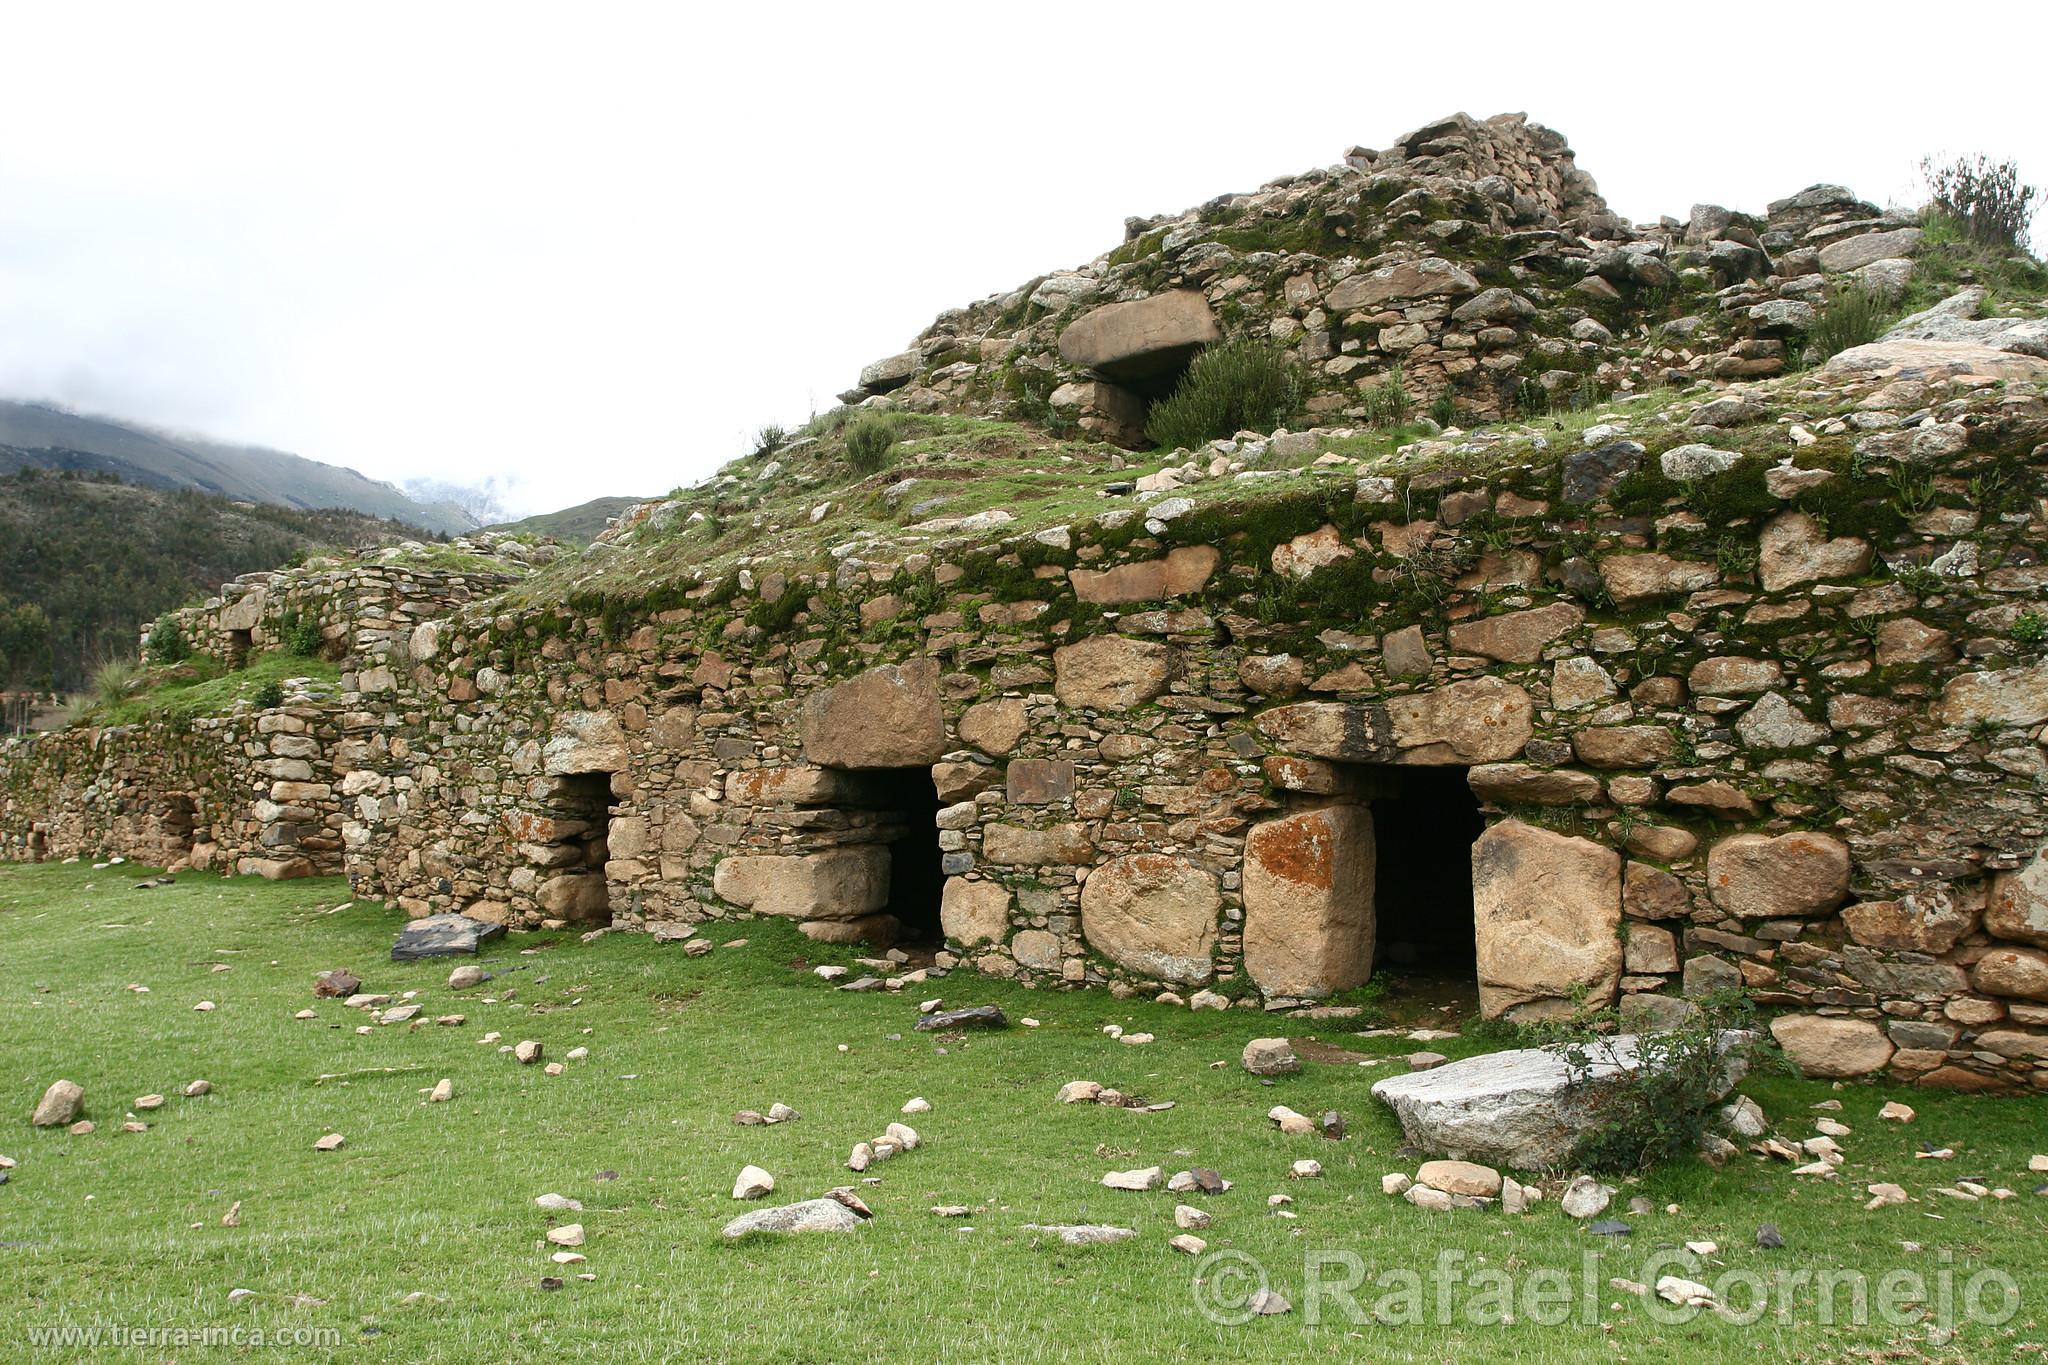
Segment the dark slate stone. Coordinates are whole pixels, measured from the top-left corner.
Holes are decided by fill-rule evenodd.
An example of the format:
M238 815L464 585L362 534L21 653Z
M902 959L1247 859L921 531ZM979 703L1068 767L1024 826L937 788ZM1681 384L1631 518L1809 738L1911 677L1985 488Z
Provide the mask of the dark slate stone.
M1640 469L1646 448L1636 442L1624 440L1567 455L1563 461L1562 494L1566 502L1576 504L1590 503L1608 493L1617 482Z
M1605 582L1593 561L1581 556L1575 556L1565 560L1559 570L1559 580L1567 590L1583 600L1590 602L1597 600L1606 590Z
M1756 1245L1762 1249L1780 1249L1786 1244L1776 1224L1767 1223L1759 1226L1756 1233Z
M1224 1181L1214 1169L1197 1167L1191 1169L1189 1173L1193 1178L1198 1188L1206 1193L1219 1194L1225 1191Z
M936 1031L975 1027L1000 1029L1007 1026L1007 1018L998 1006L986 1005L933 1013L920 1018L915 1026L918 1031Z
M1628 1236L1632 1230L1629 1224L1614 1219L1601 1219L1591 1224L1588 1230L1591 1234L1601 1236Z
M406 961L426 958L476 953L481 943L504 935L505 927L453 913L441 913L410 921L401 931L390 955L393 961Z

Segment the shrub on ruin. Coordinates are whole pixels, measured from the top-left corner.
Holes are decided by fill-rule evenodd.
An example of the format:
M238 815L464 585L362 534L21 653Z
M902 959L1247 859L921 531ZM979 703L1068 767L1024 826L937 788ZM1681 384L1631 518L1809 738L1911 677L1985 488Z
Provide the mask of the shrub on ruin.
M251 693L251 700L256 709L273 709L284 704L284 695L282 684L273 678L264 682Z
M279 618L277 633L279 645L289 654L299 657L311 658L319 656L324 645L324 637L318 620L293 609Z
M876 474L890 464L892 452L900 434L900 424L893 416L883 413L865 413L848 422L843 430L848 463L861 474Z
M1876 341L1888 325L1889 313L1883 300L1875 291L1859 286L1848 286L1837 289L1819 311L1806 337L1801 359L1807 364L1820 363L1847 349Z
M762 459L771 457L785 446L790 438L789 432L780 424L769 423L759 428L755 436L751 458Z
M1256 338L1243 338L1211 347L1197 355L1173 392L1153 405L1147 419L1146 436L1161 449L1192 448L1243 430L1272 431L1295 413L1300 403L1302 385L1294 364L1274 345Z
M1739 990L1723 990L1694 1001L1695 1012L1678 1027L1636 1033L1637 1067L1620 1078L1596 1072L1609 1043L1588 1029L1561 1044L1571 1089L1583 1091L1600 1122L1577 1143L1570 1160L1575 1168L1595 1173L1630 1173L1697 1151L1714 1125L1714 1115L1743 1065L1763 1065L1775 1057L1757 1034L1755 1009Z
M191 655L191 646L176 619L166 617L158 621L152 629L145 643L145 654L151 662L160 665L170 665L182 662Z
M136 691L142 680L141 668L133 661L125 658L112 658L103 661L94 668L91 680L91 691L101 705L112 706L125 700Z
M1360 396L1364 420L1374 427L1394 427L1406 423L1412 415L1414 404L1404 385L1404 375L1401 367L1397 365L1377 383L1365 389Z
M1929 192L1926 214L1947 223L1973 243L1999 250L2027 250L2032 210L2040 188L2021 182L2016 162L1992 160L1981 154L1938 163L1931 157L1922 159L1920 170Z

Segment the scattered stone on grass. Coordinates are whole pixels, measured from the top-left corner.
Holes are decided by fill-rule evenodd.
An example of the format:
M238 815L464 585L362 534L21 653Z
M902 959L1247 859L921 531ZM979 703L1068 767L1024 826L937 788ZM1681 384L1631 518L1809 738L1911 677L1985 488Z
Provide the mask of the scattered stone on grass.
M330 1133L317 1139L313 1145L314 1150L324 1152L339 1150L345 1143L345 1136L339 1133Z
M513 1055L521 1064L530 1065L540 1060L544 1051L543 1044L536 1040L522 1040L513 1047Z
M1316 1131L1316 1126L1311 1120L1286 1106L1276 1106L1268 1111L1267 1117L1278 1125L1281 1132L1290 1135L1313 1135Z
M454 913L440 913L412 920L402 927L390 954L392 961L408 961L434 957L476 953L481 943L504 936L505 925L491 923Z
M1051 1225L1028 1223L1022 1226L1025 1232L1050 1234L1067 1245L1080 1246L1107 1244L1124 1241L1136 1236L1136 1229L1110 1225L1092 1224L1055 1224Z
M1758 1248L1767 1250L1784 1248L1785 1242L1776 1224L1766 1223L1759 1226L1755 1235L1755 1243Z
M863 1218L840 1199L827 1197L809 1200L789 1205L754 1210L739 1216L725 1225L720 1235L728 1239L737 1239L756 1234L784 1234L854 1230L861 1226Z
M1206 1211L1186 1204L1178 1204L1174 1210L1174 1219L1177 1227L1187 1231L1196 1231L1208 1228L1212 1222L1212 1215Z
M1300 1062L1287 1038L1262 1038L1252 1040L1245 1045L1241 1059L1244 1070L1255 1075L1272 1076L1294 1073L1300 1071Z
M1156 1188L1162 1183L1164 1173L1161 1167L1153 1166L1134 1170L1108 1172L1101 1179L1101 1184L1107 1188L1132 1191L1148 1191Z
M60 1079L49 1086L33 1111L31 1122L33 1126L42 1127L68 1126L77 1119L82 1109L84 1094L83 1088L69 1079Z
M1606 1210L1615 1192L1613 1187L1604 1184L1590 1176L1580 1175L1569 1182L1560 1200L1560 1207L1567 1216L1579 1219L1592 1218Z
M915 1025L917 1031L932 1032L971 1028L1001 1029L1007 1026L1008 1020L1000 1008L993 1005L984 1005L933 1013L919 1018Z
M1292 1305L1283 1295L1270 1289L1260 1289L1253 1296L1248 1305L1249 1310L1256 1316L1268 1316L1285 1314L1292 1312Z
M488 980L490 974L477 964L468 963L459 965L451 971L446 981L447 988L454 990L468 989L481 984Z
M1564 1164L1582 1137L1600 1125L1603 1100L1640 1065L1632 1034L1610 1037L1594 1047L1588 1077L1576 1086L1564 1054L1557 1048L1519 1049L1475 1056L1425 1072L1385 1077L1372 1085L1372 1094L1393 1108L1408 1142L1424 1152L1522 1169L1547 1169ZM1731 1088L1743 1071L1740 1049L1747 1036L1727 1031L1719 1041L1726 1057L1723 1089Z
M582 1212L583 1206L579 1201L551 1192L537 1197L533 1201L537 1208L550 1212Z
M210 1081L199 1079L186 1084L181 1093L185 1098L195 1098L209 1094L214 1089Z
M775 1181L771 1174L758 1166L749 1164L740 1171L733 1187L732 1198L736 1200L750 1200L763 1197L774 1189Z
M361 991L362 983L359 977L346 969L337 968L318 974L314 980L314 994L320 998L346 998L357 994Z
M1416 1181L1448 1194L1490 1198L1499 1193L1502 1187L1502 1175L1493 1168L1469 1162L1450 1160L1433 1160L1420 1165L1415 1176Z
M1169 1239L1169 1246L1176 1251L1193 1256L1202 1254L1207 1249L1207 1242L1201 1238L1185 1232Z
M583 1245L586 1239L585 1228L579 1223L572 1223L549 1229L546 1233L546 1240L554 1245L566 1247L574 1247Z

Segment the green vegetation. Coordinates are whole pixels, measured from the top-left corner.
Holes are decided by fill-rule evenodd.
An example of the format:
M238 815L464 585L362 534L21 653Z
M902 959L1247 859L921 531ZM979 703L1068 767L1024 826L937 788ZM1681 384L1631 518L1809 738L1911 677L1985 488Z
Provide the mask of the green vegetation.
M864 475L878 473L891 464L891 453L903 429L900 419L890 413L863 413L847 423L843 433L847 460L854 469Z
M1271 343L1255 338L1241 338L1210 347L1197 355L1173 392L1153 405L1147 420L1146 435L1162 450L1189 448L1248 429L1271 431L1294 415L1301 398L1301 380L1292 360Z
M1599 1067L1606 1058L1601 1036L1618 1028L1618 1019L1609 1013L1584 1021L1564 1049L1572 1085L1598 1095L1605 1123L1581 1142L1573 1155L1574 1166L1602 1174L1628 1174L1683 1159L1698 1151L1703 1138L1714 1130L1713 1116L1727 1090L1727 1077L1745 1061L1752 1068L1768 1063L1782 1066L1782 1060L1761 1040L1739 1045L1733 1054L1726 1041L1730 1031L1759 1031L1755 1009L1739 991L1722 991L1696 1001L1694 1016L1674 1028L1641 1031L1637 1036L1638 1054L1644 1064L1633 1083L1617 1088L1599 1078Z
M180 663L191 654L191 647L176 619L166 617L154 625L145 642L145 651L149 661L160 666Z
M1413 402L1405 389L1403 369L1398 363L1376 384L1361 393L1361 404L1364 409L1365 421L1374 427L1396 427L1407 423L1413 413Z
M419 536L415 529L345 511L313 511L237 503L212 495L141 488L105 476L50 472L29 468L0 478L0 686L73 688L84 685L94 659L132 652L143 623L180 603L208 594L239 574L278 567L293 558L334 547L382 544Z
M1819 1320L1817 1274L1844 1270L1876 1279L1895 1267L2012 1274L2031 1306L2048 1287L2037 1251L2048 1225L2024 1167L2040 1141L2035 1102L1768 1078L1744 1083L1788 1138L1808 1137L1816 1101L1839 1100L1850 1163L1842 1180L1816 1180L1744 1155L1720 1170L1679 1158L1621 1187L1650 1203L1630 1238L1594 1238L1547 1199L1527 1215L1431 1214L1379 1192L1382 1172L1416 1169L1390 1116L1367 1092L1415 1043L1321 1023L1315 1036L1377 1065L1317 1061L1265 1085L1235 1065L1244 1042L1275 1024L1255 1009L1210 1014L962 975L922 992L1038 1018L1040 1028L937 1037L912 1031L916 995L839 993L806 970L858 952L812 944L778 920L711 933L748 943L695 959L635 935L536 934L488 947L480 965L509 976L467 993L445 989L449 961L387 962L400 914L353 898L340 879L279 883L191 876L152 891L131 890L143 868L0 867L0 1035L10 1040L5 1153L20 1163L0 1192L11 1287L0 1299L0 1341L68 1323L332 1330L339 1344L290 1350L292 1360L471 1365L476 1361L709 1360L790 1364L861 1359L1110 1362L1402 1359L1561 1365L1589 1360L2005 1359L2036 1334L1969 1324L1936 1349L1918 1304L1903 1323ZM860 1192L876 1217L855 1233L725 1244L732 1178L749 1161L775 1174L774 1204L859 1182L841 1163L915 1095L927 1098L919 1149L876 1166ZM1310 1251L1363 1256L1362 1310L1382 1299L1379 1275L1457 1255L1447 1321L1353 1321L1333 1298L1309 1315ZM1203 1316L1193 1261L1167 1250L1175 1203L1211 1212L1210 1249L1254 1258L1296 1311L1234 1327ZM1607 1281L1722 1272L1801 1275L1783 1315L1744 1325L1707 1312L1678 1323ZM1488 1309L1473 1272L1556 1268L1595 1287L1560 1326ZM350 966L378 993L418 991L425 1017L463 1013L465 1027L384 1027L309 990L314 973ZM1214 1167L1237 1187L1216 1197L1104 1190L1102 1172L1154 1164ZM30 1130L23 1120L44 1085L62 1075L84 1086L93 1135ZM1023 1224L1081 1220L1136 1227L1134 1241L1078 1250L1032 1237ZM1176 1107L1157 1113L1053 1102L1058 1086L1082 1076ZM592 1054L553 1078L479 1040L490 1032ZM1347 1119L1344 1141L1284 1137L1264 1115L1274 1103ZM1931 1194L1964 1173L2020 1190L2020 1199L1963 1204ZM588 1263L557 1267L540 1241L550 1224L583 1224ZM735 1126L732 1115L782 1099L804 1117L772 1128ZM1916 1202L1865 1212L1865 1182L1898 1181ZM140 1134L118 1131L132 1097L170 1095ZM1919 1117L1904 1128L1875 1118L1885 1099L1909 1098ZM1457 1058L1489 1046L1470 1030L1429 1047ZM1110 1022L1158 1036L1139 1049L1103 1037ZM551 1218L531 1202L551 1191L585 1206ZM1921 1142L1957 1148L1955 1162L1915 1161ZM1755 1249L1757 1224L1780 1227L1784 1249ZM1324 1164L1320 1180L1285 1179L1302 1156ZM423 1092L446 1076L455 1099L427 1105ZM1710 1259L1676 1250L1696 1238L1720 1244ZM1265 1198L1285 1192L1293 1219L1272 1216ZM956 1221L929 1212L951 1202L973 1210ZM329 1132L346 1137L339 1152L311 1150ZM200 1077L213 1093L180 1097Z
M1877 341L1892 320L1892 314L1881 297L1873 290L1856 286L1842 286L1818 309L1815 323L1807 334L1800 358L1803 364L1810 365L1822 362L1847 349Z
M286 653L303 658L317 657L322 651L324 639L318 620L294 608L280 614L276 627L279 644Z
M785 446L790 438L789 432L781 425L776 423L768 423L759 428L755 437L751 457L757 459L765 459L770 458Z
M155 719L180 724L201 716L225 713L245 701L262 708L281 704L283 679L305 677L337 683L340 672L326 661L279 651L256 656L240 669L224 672L218 662L206 656L195 656L186 663L140 676L139 670L116 695L110 695L102 680L109 666L103 665L95 680L101 706L94 719L103 724L131 724Z
M144 681L144 675L139 665L127 658L115 657L103 661L93 670L91 692L102 706L113 707L121 704L134 694Z
M2041 194L2039 188L2021 181L2016 163L2009 160L1995 162L1981 153L1973 157L1962 157L1943 163L1924 157L1919 168L1930 193L1928 212L1946 220L1971 241L1994 250L2026 250L2034 200Z

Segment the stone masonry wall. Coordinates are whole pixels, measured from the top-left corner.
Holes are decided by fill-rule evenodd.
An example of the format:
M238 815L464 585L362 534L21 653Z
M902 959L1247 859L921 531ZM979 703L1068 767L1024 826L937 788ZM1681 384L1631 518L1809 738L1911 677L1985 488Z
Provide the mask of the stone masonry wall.
M1730 387L1698 382L1776 373L1818 290L1903 276L1918 238L1835 187L1815 187L1752 221L1709 207L1645 233L1613 223L1555 135L1518 121L1449 120L1335 170L1133 229L1131 253L939 320L918 347L866 376L859 401L1001 411L1021 367L1062 385L1142 386L1186 354L1257 324L1349 391L1405 348L1410 380L1560 368L1688 385L1594 423L1444 432L1385 455L1351 456L1341 427L1215 442L1178 467L1095 488L1101 511L1048 526L982 513L902 537L762 553L709 574L660 558L673 500L628 517L589 557L640 555L645 597L487 596L493 582L364 563L281 574L185 618L210 647L316 609L343 662L340 693L167 730L75 731L0 746L0 854L169 853L189 818L196 862L275 875L333 868L414 916L449 909L517 926L606 925L676 938L711 920L777 915L819 940L885 942L900 925L899 839L931 841L945 960L1055 988L1096 985L1209 1007L1309 1008L1367 980L1377 959L1376 870L1417 854L1377 826L1417 772L1447 773L1479 801L1486 826L1469 852L1479 1003L1487 1015L1537 1019L1611 1003L1631 1025L1673 1022L1722 989L1779 1010L1772 1031L1808 1072L1971 1088L2048 1088L2048 369L2039 322L1980 318L1962 296L1817 369ZM1688 329L1620 324L1656 312L1667 286L1712 302ZM1302 462L1288 471L1246 466L1252 445ZM1317 251L1266 245L1311 223Z

